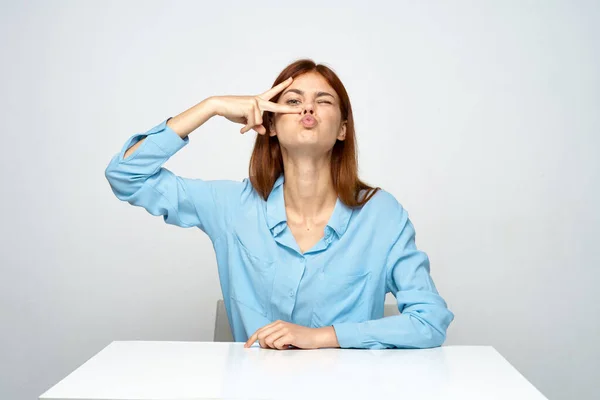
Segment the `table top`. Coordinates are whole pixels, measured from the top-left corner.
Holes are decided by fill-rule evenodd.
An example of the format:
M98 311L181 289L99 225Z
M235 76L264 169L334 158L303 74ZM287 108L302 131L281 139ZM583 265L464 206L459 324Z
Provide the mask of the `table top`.
M278 350L264 349L256 346L246 349L239 343L149 341L114 341L42 395L38 399L118 400L213 399L374 399L395 398L418 399L546 399L543 395L532 385L491 346L445 346L429 349L402 349L372 350L356 349Z

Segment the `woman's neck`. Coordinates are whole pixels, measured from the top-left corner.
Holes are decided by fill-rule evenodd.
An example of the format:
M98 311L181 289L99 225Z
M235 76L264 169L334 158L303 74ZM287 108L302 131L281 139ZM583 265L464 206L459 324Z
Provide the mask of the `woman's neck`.
M332 183L330 167L330 157L326 156L318 159L306 157L284 157L284 198L288 219L292 219L295 224L302 224L309 228L313 226L327 223L336 203L337 195Z

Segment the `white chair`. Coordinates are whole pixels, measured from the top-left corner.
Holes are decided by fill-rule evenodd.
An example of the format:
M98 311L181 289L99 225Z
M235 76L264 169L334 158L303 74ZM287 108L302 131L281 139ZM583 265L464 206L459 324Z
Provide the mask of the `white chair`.
M234 342L225 307L223 299L217 300L216 311L214 338L214 342ZM384 316L396 315L400 314L396 304L384 304Z
M215 322L214 339L215 342L234 342L224 303L225 302L221 299L217 301Z

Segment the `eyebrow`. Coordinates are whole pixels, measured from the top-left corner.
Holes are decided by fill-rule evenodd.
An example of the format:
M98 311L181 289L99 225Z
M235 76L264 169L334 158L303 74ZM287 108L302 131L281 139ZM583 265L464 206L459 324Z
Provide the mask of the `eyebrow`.
M292 92L296 93L300 95L304 95L304 93L302 90L296 89L290 89L288 90L282 94L282 97L288 93ZM315 97L326 96L330 96L335 99L335 97L331 94L327 92L319 91L318 90Z

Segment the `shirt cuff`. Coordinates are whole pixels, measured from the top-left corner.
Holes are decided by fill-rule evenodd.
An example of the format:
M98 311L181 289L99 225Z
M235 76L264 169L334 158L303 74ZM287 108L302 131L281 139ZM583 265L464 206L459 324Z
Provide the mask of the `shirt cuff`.
M122 148L119 157L119 161L127 161L134 158L137 152L138 154L149 140L151 141L157 146L169 157L173 155L182 148L189 143L189 135L182 139L167 123L172 118L171 116L144 133L139 133L135 134L128 139ZM128 149L136 143L145 137L147 138L136 151L125 160L124 159L124 155Z
M353 322L346 322L342 323L333 324L334 330L335 330L338 342L341 348L362 348L362 341L360 336L359 323Z

